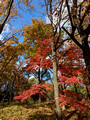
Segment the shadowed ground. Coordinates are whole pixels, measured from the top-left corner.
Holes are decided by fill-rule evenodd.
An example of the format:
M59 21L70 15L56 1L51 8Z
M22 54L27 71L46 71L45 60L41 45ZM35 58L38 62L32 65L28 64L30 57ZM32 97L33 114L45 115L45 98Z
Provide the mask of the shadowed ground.
M55 107L53 102L49 103L48 102L40 103L33 103L33 102L29 104L23 103L22 105L20 102L17 102L13 103L9 103L11 104L5 103L0 103L0 120L55 120L56 116L55 112L55 108L53 107ZM67 109L63 111L63 114L64 120L88 120L86 114L82 113L84 114L80 114L80 112L78 111Z

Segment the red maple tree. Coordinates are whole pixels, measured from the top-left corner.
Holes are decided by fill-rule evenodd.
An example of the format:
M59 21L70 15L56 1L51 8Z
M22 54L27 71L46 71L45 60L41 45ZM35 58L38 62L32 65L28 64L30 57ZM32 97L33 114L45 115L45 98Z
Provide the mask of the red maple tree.
M64 89L65 87L64 88L62 87L62 90L60 90L60 96L59 103L60 101L60 106L66 105L70 105L71 110L73 108L77 110L87 112L88 108L89 109L88 105L89 105L87 101L83 101L84 99L81 95L77 93L70 90ZM60 75L58 84L62 86L63 86L66 86L64 85L69 86L77 84L81 84L84 85L82 81L83 80L74 76L69 78L65 76L61 76Z
M61 71L62 75L66 76L70 76L68 77L73 76L81 75L86 77L85 65L83 57L82 52L78 46L74 44L70 44L70 47L66 48L68 49L63 49L63 50L59 52L60 56L59 64L58 65L58 69Z
M27 67L26 65L27 71L28 72L36 72L37 73L40 68L45 69L53 68L52 67L52 60L50 59L51 49L50 44L50 40L47 38L41 41L38 41L38 47L36 52L34 56L33 57L31 56L29 60L27 62Z
M46 97L47 95L46 91L47 92L48 91L52 91L53 93L53 89L51 85L47 83L43 83L45 84L40 84L34 85L28 90L24 91L23 93L19 92L17 97L16 95L14 98L14 100L18 100L18 99L22 101L20 102L25 102L25 100L29 98L33 95L37 95L37 94L41 97Z

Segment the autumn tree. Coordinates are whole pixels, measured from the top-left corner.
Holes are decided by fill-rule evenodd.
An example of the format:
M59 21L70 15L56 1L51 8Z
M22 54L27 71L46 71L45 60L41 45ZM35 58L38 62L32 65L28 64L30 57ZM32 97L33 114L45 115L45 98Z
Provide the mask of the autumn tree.
M3 33L2 35L3 37L0 41L0 55L1 59L0 62L1 62L3 63L0 63L4 65L1 65L0 74L1 75L4 70L4 69L12 60L18 56L19 55L15 55L18 53L13 50L18 48L14 47L11 46L12 43L15 47L15 44L17 44L19 39L22 32L21 30L13 30L9 27L8 33L6 34ZM0 3L0 18L1 16L0 25L0 35L2 31L6 23L7 23L6 29L8 26L9 24L10 26L9 22L11 22L11 18L15 18L13 17L18 16L19 18L19 14L17 14L19 9L20 9L20 5L23 4L23 7L27 6L27 9L30 11L33 7L33 5L31 5L31 1L20 0L22 1L18 2L19 1L14 2L13 0L8 0L10 1L6 0L7 1L3 0ZM6 57L6 58L2 58L8 55L5 54L9 54L10 55L9 50L11 51L11 56ZM20 44L19 48L21 46ZM6 61L4 60L6 59Z
M52 69L52 60L50 59L51 51L51 46L49 38L51 30L50 27L50 25L48 25L43 21L45 20L39 19L39 20L32 18L32 22L33 24L29 26L26 26L24 29L24 41L23 43L25 47L25 61L21 63L26 63L26 65L27 73L29 77L33 75L38 81L39 84L47 82L49 80L51 80L50 70Z
M45 82L46 81L47 81L51 79L49 71L49 69L52 69L52 61L49 57L50 51L51 53L51 48L46 46L48 45L49 47L49 40L48 39L44 39L46 40L42 40L44 41L39 43L40 46L38 46L36 53L33 57L30 57L30 61L28 58L27 63L27 72L31 72L32 74L36 74L37 78L38 78L38 82L40 83L44 82L44 78L45 76L46 78Z
M17 40L19 39L17 35L17 38L15 33L13 33L13 37L11 34L11 38L9 35L5 40L5 42L1 42L0 53L0 92L1 92L4 85L5 85L5 90L2 92L5 92L4 99L6 95L7 96L8 96L7 94L9 94L9 97L8 99L11 100L9 99L13 100L13 97L17 91L25 90L24 89L24 83L27 83L27 80L21 72L21 68L20 63L21 59L20 59L24 52L24 48L23 43L21 43ZM6 90L7 92L4 91ZM23 87L22 85L23 83ZM25 88L26 90L26 87Z
M54 3L54 5L52 5L52 12L50 13L50 10L48 13L48 17L51 19L50 14L51 16L51 13L52 13L54 20L53 20L55 24L53 24L53 27L58 29L59 27L66 32L69 37L67 37L68 40L72 39L81 49L83 52L83 54L86 66L88 77L88 83L86 79L86 85L89 91L89 83L90 77L89 79L90 73L89 74L90 68L90 58L89 41L89 37L90 31L89 33L90 24L89 19L90 17L89 12L90 6L90 2L85 0L81 1L77 0L76 1L72 0L59 1L57 0L53 1L55 0L51 0L49 1L45 1L47 6L51 4L49 3ZM59 20L58 24L58 27L55 26L56 23L56 25L58 17L61 20L61 24ZM86 23L87 20L87 25ZM51 22L51 20L49 21ZM63 7L60 7L61 6ZM48 8L47 9L48 11ZM89 98L89 95L88 96Z
M17 68L16 70L17 64L17 63L20 59L20 57L23 53L24 48L22 44L18 41L22 32L23 31L17 30L12 30L12 27L9 27L9 29L8 34L4 34L4 31L2 35L3 37L1 41L0 39L0 81L1 85L0 83L0 89L3 85L4 83L5 85L8 80L10 84L11 83L10 89L12 85L12 89L14 85L16 78L17 80L16 74ZM32 0L27 1L25 0L16 1L12 0L1 0L0 3L0 19L1 17L0 22L0 35L4 29L3 29L5 26L6 25L10 26L12 23L12 21L11 20L16 17L21 17L20 15L20 11L19 11L20 9L25 10L30 12L32 10L33 6L32 3L31 5ZM18 76L19 80L21 79ZM21 9L23 8L27 8L25 9ZM21 6L22 6L24 7L21 8ZM15 80L13 79L15 78ZM14 82L12 82L13 80ZM19 69L18 70L19 72Z
M45 38L50 35L51 31L50 27L52 27L50 25L46 24L44 20L40 19L38 20L35 18L36 19L32 18L31 17L32 21L32 25L27 25L29 26L24 27L24 39L23 43L25 47L26 51L25 49L25 59L27 59L31 56L34 56L37 50L38 44L39 46L40 47L39 43L42 42L43 42L44 38ZM48 43L50 43L49 41Z
M62 0L58 5L58 1L48 0L50 1L46 0L45 0L46 14L50 21L51 29L52 30L51 37L51 41L52 55L53 67L53 71L54 87L54 91L55 99L56 109L57 119L60 120L62 119L62 115L60 106L59 105L59 91L58 84L57 69L57 51L59 47L60 49L60 47L63 43L62 39L61 38L62 34L61 29L60 25L61 26L60 22L61 24L62 15L61 13L63 2ZM58 17L55 16L57 16L56 9L56 8L60 8L58 10Z
M48 35L49 35L51 30L49 29L50 27L50 25L47 25L44 21L44 20L39 19L41 20L33 19L32 17L32 22L33 24L29 26L25 27L24 34L24 40L23 44L24 44L26 49L25 54L26 63L27 65L27 69L28 73L30 72L32 72L30 73L34 75L39 77L37 77L40 84L41 82L39 81L42 81L44 76L48 71L48 70L51 66L52 69L52 65L51 65L52 63L49 57L50 57L51 53L51 49L50 45L51 47L50 41ZM50 66L49 64L50 62Z
M18 64L16 63L19 63L20 57L23 53L24 47L21 43L19 43L15 45L14 46L15 42L15 41L11 39L9 40L7 40L6 45L2 45L4 46L0 48L0 51L2 51L2 54L0 60L0 91L2 87L6 84L8 84L5 86L8 86L10 95L10 96L11 100L13 98L12 96L11 98L12 94L13 94L13 96L15 95L13 93L14 93L16 93L12 91L14 90L15 91L17 91L17 89L15 90L16 86L19 86L17 87L19 90L19 87L21 90L21 87L20 87L22 82L23 79L23 81L24 83L24 78L20 71L22 71L18 68ZM21 75L22 77L22 81L21 79ZM21 67L20 65L19 67ZM8 93L8 90L7 91Z
M81 0L67 0L64 3L66 10L67 8L67 12L65 11L64 10L65 15L64 13L63 16L67 15L67 19L66 19L64 24L63 24L62 28L73 41L80 47L83 52L83 56L84 58L87 71L88 79L88 83L86 80L86 85L89 91L90 75L90 52L89 43L90 25L90 2L87 0L79 1ZM67 24L69 24L70 29L66 29L65 25L66 23ZM89 92L88 97L90 97L90 93ZM58 13L58 8L57 11ZM78 36L80 37L75 37Z

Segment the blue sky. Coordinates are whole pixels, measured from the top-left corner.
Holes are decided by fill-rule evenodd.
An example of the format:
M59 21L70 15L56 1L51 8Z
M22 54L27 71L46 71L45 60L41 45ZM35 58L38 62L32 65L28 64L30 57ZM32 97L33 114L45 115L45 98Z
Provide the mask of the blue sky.
M34 5L35 9L35 11L30 12L32 13L22 11L21 9L20 12L22 16L23 14L23 17L15 20L14 23L17 23L17 26L21 24L21 23L26 24L27 23L28 24L32 24L31 19L31 18L35 18L39 19L40 18L45 19L45 15L44 17L41 13L45 12L44 11L44 9L40 7L39 1L40 2L41 1L42 3L43 0L33 0L32 4ZM22 7L23 7L23 6L22 5Z

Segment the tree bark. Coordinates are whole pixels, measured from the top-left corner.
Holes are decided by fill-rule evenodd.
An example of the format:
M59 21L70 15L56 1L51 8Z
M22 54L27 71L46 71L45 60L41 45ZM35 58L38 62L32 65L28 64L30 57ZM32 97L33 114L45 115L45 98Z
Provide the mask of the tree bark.
M52 49L52 53L53 65L53 72L54 86L54 94L55 98L56 110L57 120L62 120L62 116L61 109L59 105L59 88L58 84L57 71L57 67L56 54L54 41L54 37L52 37L52 46L51 44Z
M14 0L8 0L8 2L6 6L4 14L1 20L0 21L0 34L1 34L5 24L10 14L10 11Z
M86 93L86 98L89 98L90 100L90 86L87 87L86 85L86 89L87 95Z
M86 67L88 78L88 79L85 84L88 90L87 97L90 98L90 51L88 43L88 34L86 33L83 34L82 32L81 38L82 42L82 46L84 47L83 54L84 59Z
M60 12L59 14L60 18L57 22L57 23L59 26L59 32L57 33L59 33L56 43L55 42L56 35L58 27L56 29L56 25L54 23L53 14L54 16L53 11L55 9L53 9L55 5L55 3L53 7L53 2L54 4L53 0L45 0L45 3L47 15L51 23L50 23L52 28L52 32L51 37L52 38L51 41L52 54L53 68L53 72L54 86L54 92L55 100L56 110L57 120L62 120L62 114L61 109L59 105L59 88L58 83L57 72L57 68L56 53L56 45L58 44L61 33L60 23L61 19L61 12L60 11L61 11L62 5L60 5L60 10L59 12ZM58 22L59 20L59 24Z

